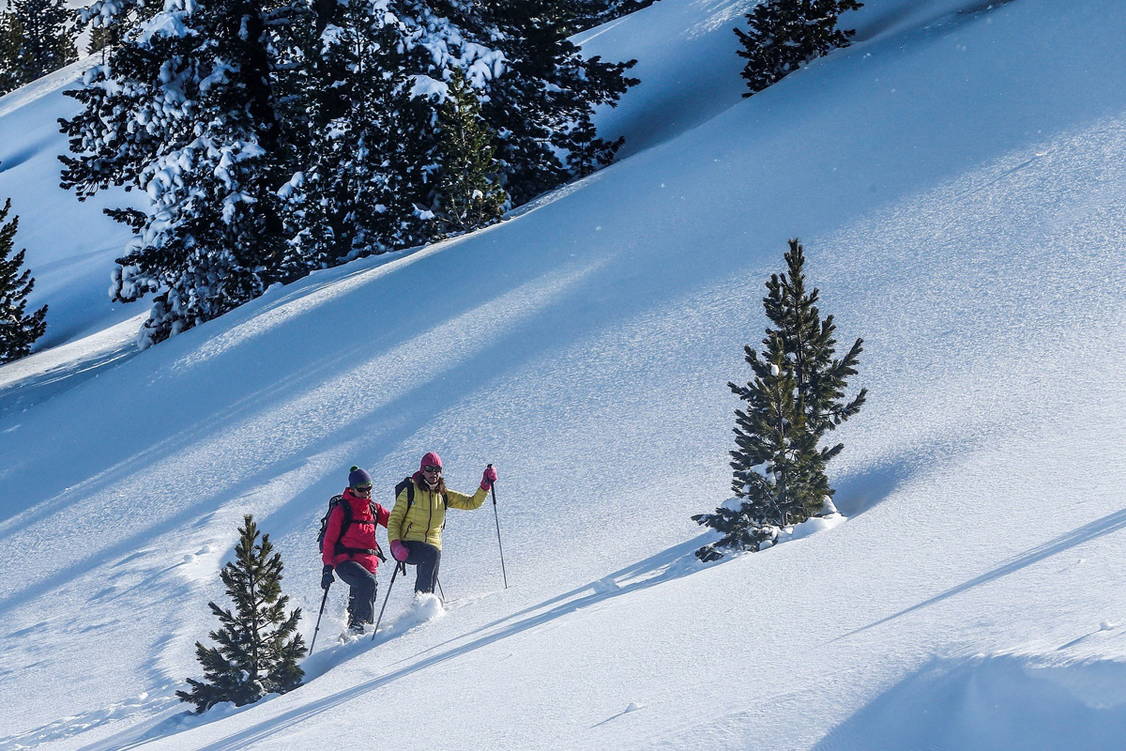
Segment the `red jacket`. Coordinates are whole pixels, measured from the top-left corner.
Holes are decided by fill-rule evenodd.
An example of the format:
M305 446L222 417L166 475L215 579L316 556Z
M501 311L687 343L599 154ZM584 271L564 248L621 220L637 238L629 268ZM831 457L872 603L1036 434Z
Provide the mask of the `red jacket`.
M345 548L381 550L376 540L376 524L387 527L389 511L381 505L355 495L349 487L342 493L343 501L334 506L329 516L322 546L322 560L324 564L334 566L349 559L355 561L374 574L379 564L379 559L376 555L368 553L358 553L336 552L338 542ZM341 535L344 518L344 504L348 504L351 512L352 521ZM372 505L376 513L372 515Z

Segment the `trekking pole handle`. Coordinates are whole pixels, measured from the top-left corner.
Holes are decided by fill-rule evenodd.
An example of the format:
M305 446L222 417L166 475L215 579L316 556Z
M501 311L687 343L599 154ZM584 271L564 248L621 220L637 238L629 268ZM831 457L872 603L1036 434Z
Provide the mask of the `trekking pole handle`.
M496 498L495 491L492 490L492 485L490 485L490 489L492 493L492 495L493 505L496 506ZM492 468L494 464L490 463L488 465L487 463L487 468Z

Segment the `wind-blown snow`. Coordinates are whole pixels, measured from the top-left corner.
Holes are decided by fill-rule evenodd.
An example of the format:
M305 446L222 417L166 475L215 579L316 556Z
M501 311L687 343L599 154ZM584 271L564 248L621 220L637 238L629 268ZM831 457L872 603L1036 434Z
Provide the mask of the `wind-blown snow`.
M1113 0L983 2L872 0L854 19L858 41L744 101L731 28L747 3L664 0L580 37L588 54L638 59L643 84L601 117L607 136L627 135L626 159L517 212L502 225L407 254L370 258L313 275L138 355L109 327L143 311L100 301L120 236L56 188L54 118L71 111L56 89L23 89L0 100L0 195L12 194L41 302L51 303L49 349L0 369L0 747L306 749L355 743L400 749L467 748L1112 748L1126 730L1126 593L1119 570L1126 548L1125 367L1126 61ZM412 620L410 582L396 581L381 638L337 646L344 594L334 589L305 687L254 705L187 717L172 693L198 671L192 644L214 626L207 609L243 513L253 513L285 556L285 591L304 609L303 632L310 638L320 600L316 524L352 464L363 464L388 490L430 449L443 454L452 488L472 491L486 462L498 465L497 507L450 514L441 572L450 612ZM690 553L709 538L687 518L729 498L733 398L725 382L747 378L741 346L761 339L763 285L793 235L805 242L810 275L844 342L866 339L855 388L869 387L868 405L834 435L847 446L830 468L844 522L765 551L701 566ZM510 589L504 590L495 533L499 522ZM379 573L381 605L391 570Z

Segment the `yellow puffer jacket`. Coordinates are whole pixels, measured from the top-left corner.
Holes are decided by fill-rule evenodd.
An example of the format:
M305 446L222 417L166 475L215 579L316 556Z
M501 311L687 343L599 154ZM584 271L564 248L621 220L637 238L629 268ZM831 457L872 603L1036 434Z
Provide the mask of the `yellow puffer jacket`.
M398 495L387 523L388 541L418 541L427 543L441 549L442 532L444 525L447 506L465 510L473 510L481 507L489 492L479 488L474 495L469 496L447 488L444 501L440 493L430 491L416 482L414 489L414 499L408 512L407 505L408 489L406 488Z

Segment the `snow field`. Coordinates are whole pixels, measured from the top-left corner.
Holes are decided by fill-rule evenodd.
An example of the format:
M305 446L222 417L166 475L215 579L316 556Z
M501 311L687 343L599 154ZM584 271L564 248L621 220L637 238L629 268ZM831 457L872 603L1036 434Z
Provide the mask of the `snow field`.
M542 199L490 230L395 258L367 259L310 277L142 354L109 361L112 342L79 350L71 376L63 358L5 381L21 410L0 409L0 572L0 661L10 673L0 685L0 747L309 749L346 737L398 748L748 748L1103 748L1122 733L1123 595L1117 569L1123 550L1123 227L1124 78L1113 2L914 3L872 0L857 17L858 41L748 101L739 100L738 57L700 63L699 52L734 48L727 24L746 4L667 0L592 33L587 49L610 58L637 55L644 85L603 120L634 143L623 162ZM410 621L410 587L396 581L386 639L328 649L325 623L339 630L341 591L331 598L304 688L254 706L186 719L169 696L197 669L191 644L213 627L204 603L223 594L216 577L243 513L252 512L286 558L284 590L303 608L308 639L320 601L314 527L350 464L361 463L389 489L430 448L444 455L451 488L472 490L486 462L494 462L510 590L501 583L492 509L450 513L441 573L448 595L466 605L421 625ZM688 518L727 499L732 398L723 384L746 377L740 348L760 338L762 285L796 234L843 343L866 339L855 388L870 388L869 404L834 436L847 446L830 470L845 523L765 552L700 567L690 555L706 538ZM75 333L112 324L112 314L92 307L74 318ZM399 304L427 286L437 290L425 306ZM10 118L41 118L26 106L5 110ZM414 720L440 697L429 722Z

